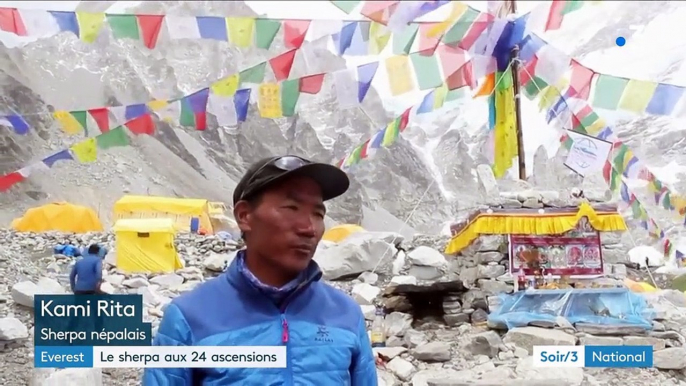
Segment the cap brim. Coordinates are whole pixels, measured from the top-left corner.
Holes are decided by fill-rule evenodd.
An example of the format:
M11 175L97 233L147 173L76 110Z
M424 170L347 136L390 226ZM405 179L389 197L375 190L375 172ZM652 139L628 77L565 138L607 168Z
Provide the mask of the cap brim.
M319 163L311 163L291 171L286 172L278 177L277 180L282 180L291 176L302 176L310 178L316 182L320 187L322 191L322 200L326 201L340 196L346 192L350 185L350 181L346 173L338 167L329 164Z

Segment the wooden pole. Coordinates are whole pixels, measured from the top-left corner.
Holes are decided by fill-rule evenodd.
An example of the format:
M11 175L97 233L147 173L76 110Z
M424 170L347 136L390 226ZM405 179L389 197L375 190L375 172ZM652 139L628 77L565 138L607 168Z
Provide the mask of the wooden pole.
M522 180L526 180L526 159L525 155L521 117L520 94L519 73L519 62L518 58L519 54L519 47L515 46L511 53L511 71L512 73L515 104L516 136L517 140L519 179ZM511 14L516 13L516 0L507 0L506 2L507 8Z

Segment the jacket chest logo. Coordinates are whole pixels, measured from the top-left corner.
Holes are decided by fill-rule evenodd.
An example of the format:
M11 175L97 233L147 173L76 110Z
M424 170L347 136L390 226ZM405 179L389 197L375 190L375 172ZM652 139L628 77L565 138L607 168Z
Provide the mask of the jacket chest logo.
M327 343L333 343L333 339L329 337L330 333L326 326L320 325L318 328L317 332L316 332L314 340L318 342Z

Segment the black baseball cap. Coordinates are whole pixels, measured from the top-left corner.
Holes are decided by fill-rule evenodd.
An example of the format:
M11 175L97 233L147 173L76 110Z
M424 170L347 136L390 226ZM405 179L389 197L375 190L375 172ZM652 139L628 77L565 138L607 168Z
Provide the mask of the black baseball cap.
M249 198L273 185L290 177L307 177L312 179L321 187L323 202L339 196L346 192L350 184L347 174L339 168L329 164L312 162L299 156L287 155L263 159L251 165L236 187L233 194L233 204Z

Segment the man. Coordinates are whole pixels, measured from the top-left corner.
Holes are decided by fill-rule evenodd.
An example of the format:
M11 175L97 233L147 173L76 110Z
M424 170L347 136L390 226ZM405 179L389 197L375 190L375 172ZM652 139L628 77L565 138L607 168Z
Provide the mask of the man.
M168 385L226 385L377 386L375 361L361 309L350 297L320 281L322 273L312 258L324 231L325 201L341 195L349 188L349 181L345 173L332 165L316 163L294 156L282 156L261 160L250 167L237 186L233 195L234 215L244 239L246 248L239 252L224 274L203 284L174 300L166 309L153 344L163 346L285 346L287 351L287 369L242 368L146 369L142 383L147 386Z
M85 295L100 294L100 287L102 279L102 261L106 254L106 249L96 244L91 244L88 248L86 253L82 253L83 257L76 262L71 270L70 279L71 290L77 295Z

